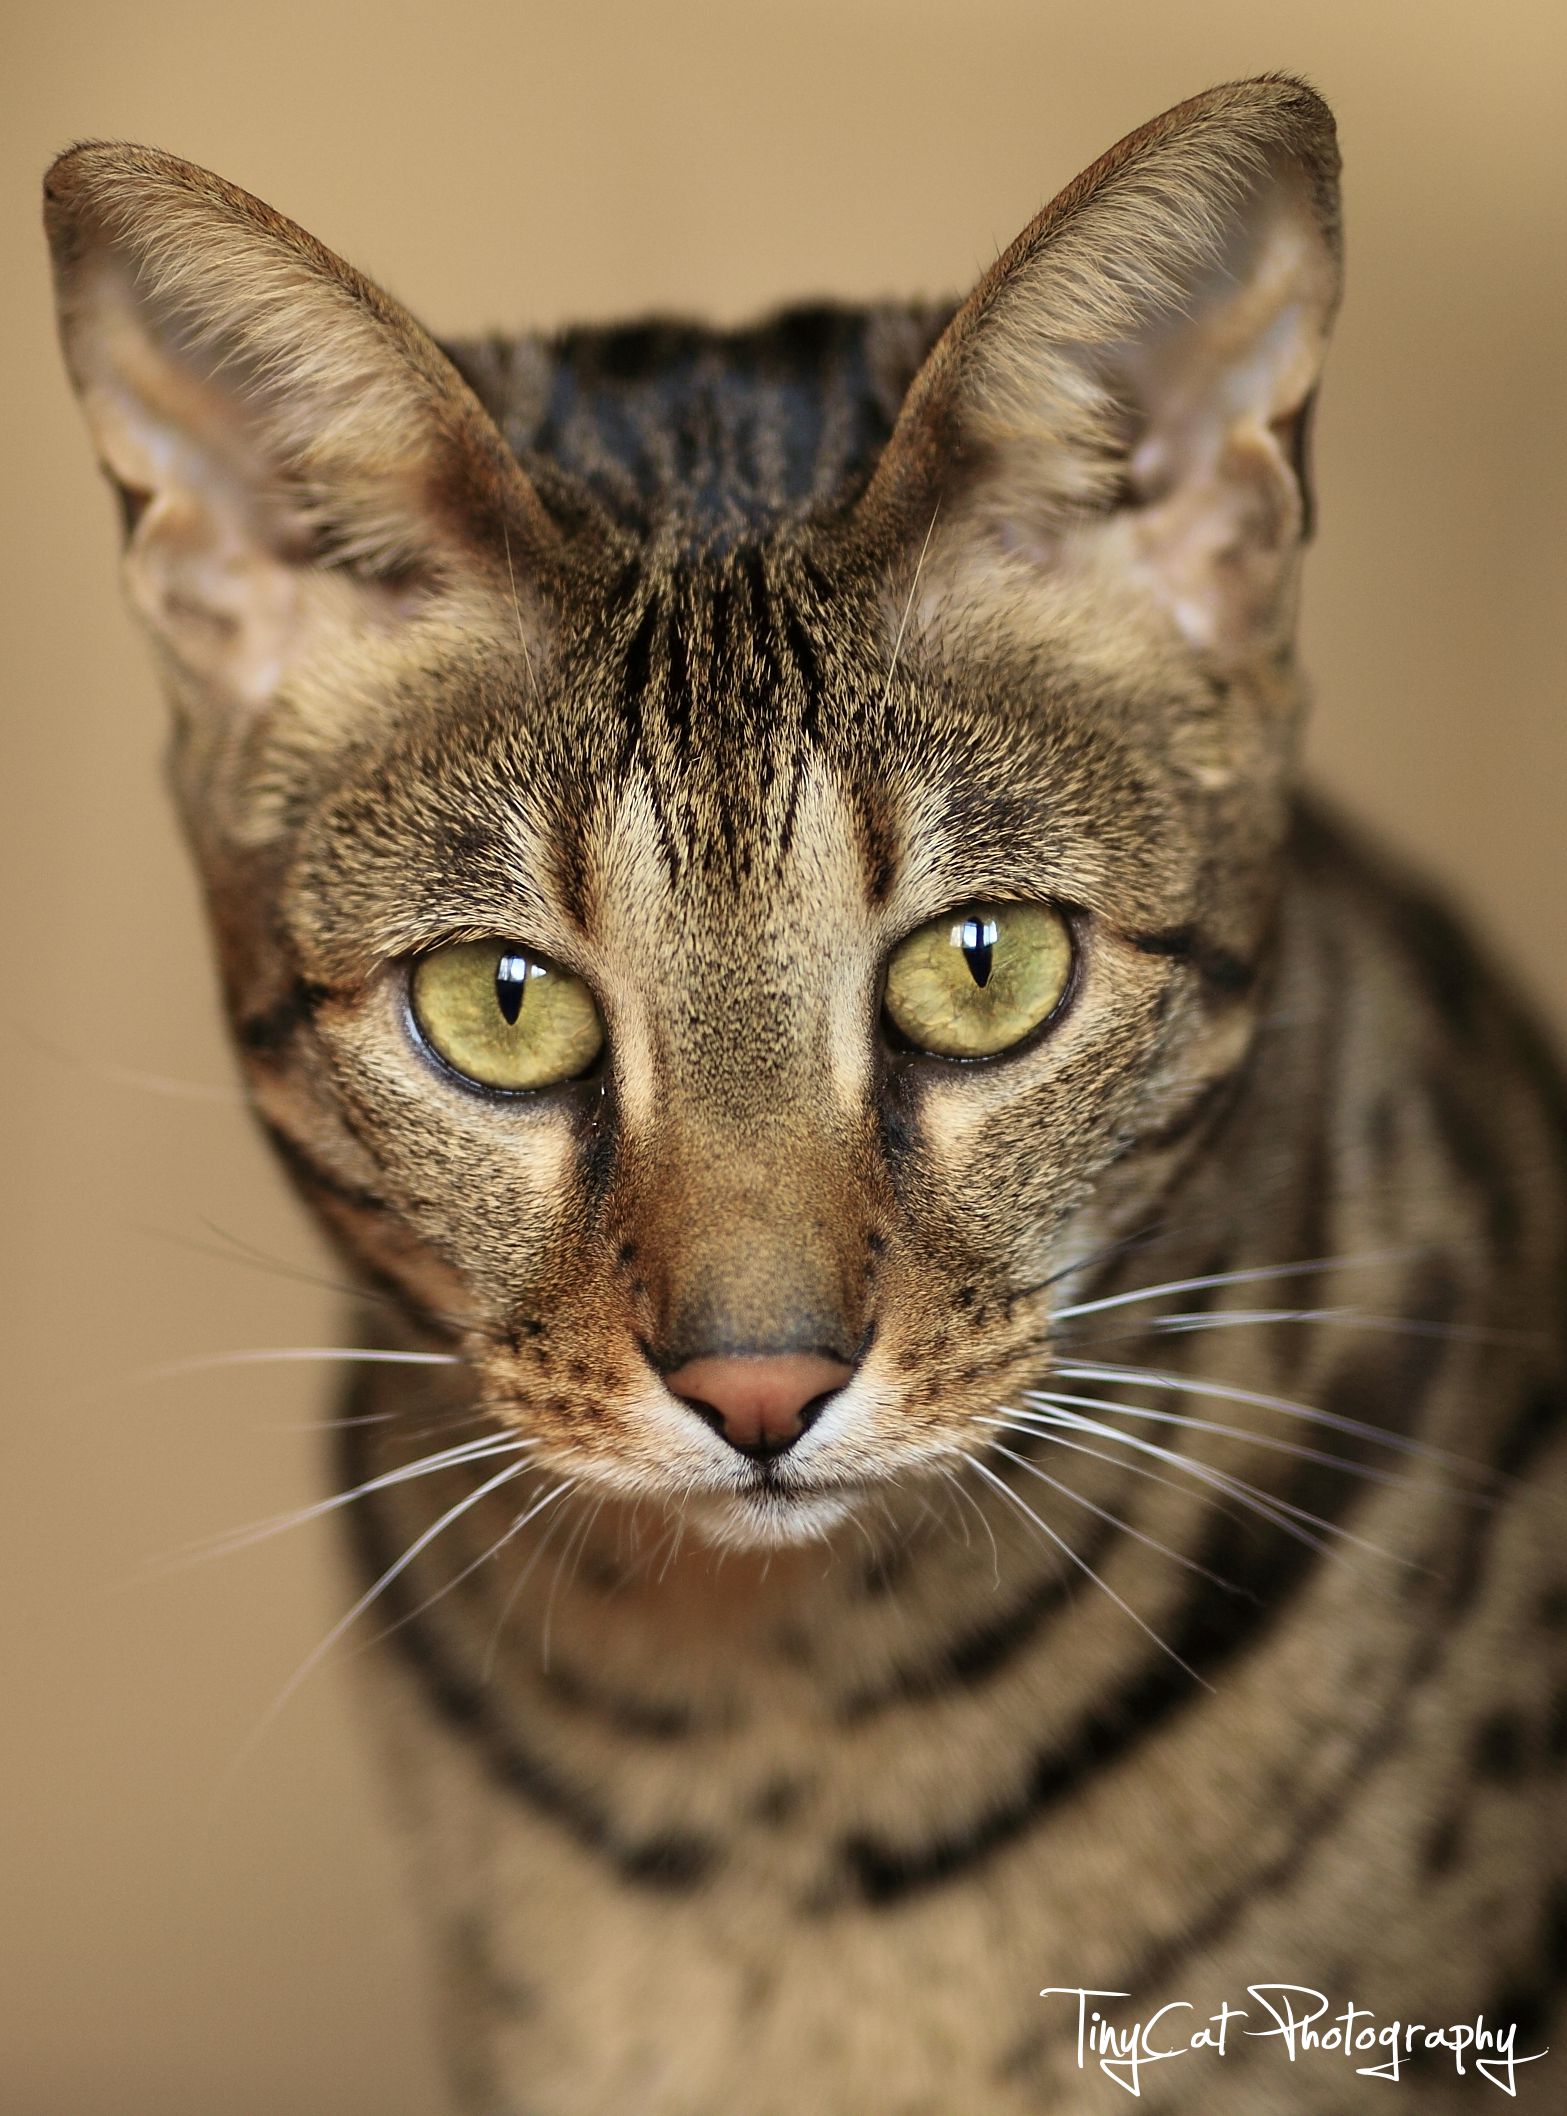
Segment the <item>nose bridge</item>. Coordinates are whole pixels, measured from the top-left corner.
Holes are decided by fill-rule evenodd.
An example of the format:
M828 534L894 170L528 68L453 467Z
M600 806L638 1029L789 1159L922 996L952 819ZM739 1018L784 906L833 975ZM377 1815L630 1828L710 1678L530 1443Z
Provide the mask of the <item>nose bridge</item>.
M720 1353L806 1353L851 1361L868 1323L868 1239L878 1218L875 1180L862 1143L818 1128L802 1116L754 1116L719 1122L663 1124L653 1150L639 1157L626 1205L648 1316L648 1344L661 1368Z

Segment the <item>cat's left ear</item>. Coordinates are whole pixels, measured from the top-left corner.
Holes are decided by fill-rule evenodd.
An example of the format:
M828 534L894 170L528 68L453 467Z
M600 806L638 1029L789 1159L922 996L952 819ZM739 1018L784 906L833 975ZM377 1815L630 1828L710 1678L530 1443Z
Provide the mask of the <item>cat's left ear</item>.
M125 571L132 602L152 633L184 724L227 739L284 696L308 717L351 717L403 663L425 654L434 624L450 642L510 637L559 540L533 489L482 407L441 350L398 304L297 226L238 188L177 158L130 144L88 144L61 156L46 178L45 203L65 355L104 466L119 492L126 532Z
M1172 110L1120 143L1056 199L999 259L949 325L913 384L858 517L904 584L924 551L916 608L926 623L1055 633L1086 610L1175 631L1208 667L1235 670L1277 653L1292 632L1297 549L1309 526L1305 431L1340 290L1337 157L1332 116L1319 96L1293 79L1267 78L1220 87Z

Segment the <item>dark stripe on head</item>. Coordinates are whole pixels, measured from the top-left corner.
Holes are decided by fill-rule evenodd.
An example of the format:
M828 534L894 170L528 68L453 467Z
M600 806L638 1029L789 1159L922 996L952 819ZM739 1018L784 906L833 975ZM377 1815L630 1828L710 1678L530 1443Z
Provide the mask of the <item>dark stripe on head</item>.
M1127 934L1130 944L1144 954L1165 958L1192 967L1204 981L1220 992L1238 994L1247 991L1255 980L1257 965L1221 946L1207 941L1190 926L1157 932Z
M239 1020L236 1029L237 1041L247 1054L264 1058L278 1056L284 1051L300 1028L312 1020L317 1009L332 996L329 988L299 979L280 999L267 1009Z
M356 1211L381 1215L389 1210L388 1202L378 1194L348 1183L316 1160L307 1148L272 1120L262 1118L263 1130L297 1186L307 1195L325 1196Z

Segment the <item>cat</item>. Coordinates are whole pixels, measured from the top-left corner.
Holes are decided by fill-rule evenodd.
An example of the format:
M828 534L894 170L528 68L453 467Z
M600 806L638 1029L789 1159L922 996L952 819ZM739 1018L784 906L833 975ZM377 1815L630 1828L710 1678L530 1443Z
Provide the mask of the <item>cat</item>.
M1341 282L1335 128L1312 89L1281 75L1216 87L1132 133L1057 197L956 306L798 307L741 331L664 321L438 347L399 305L266 205L165 153L89 143L57 161L45 189L66 360L125 519L125 578L171 695L176 798L207 893L248 1093L291 1178L351 1268L369 1363L347 1399L341 1501L363 1589L350 1618L386 1627L357 1665L410 1840L455 2104L495 2116L999 2116L1104 2110L1348 2112L1384 2106L1387 2062L1425 2116L1550 2092L1567 1921L1557 1783L1567 1744L1560 1634L1564 1097L1539 1031L1445 910L1299 787L1294 603L1311 512L1306 432ZM1371 2058L1305 2045L1279 1984L1381 2034Z

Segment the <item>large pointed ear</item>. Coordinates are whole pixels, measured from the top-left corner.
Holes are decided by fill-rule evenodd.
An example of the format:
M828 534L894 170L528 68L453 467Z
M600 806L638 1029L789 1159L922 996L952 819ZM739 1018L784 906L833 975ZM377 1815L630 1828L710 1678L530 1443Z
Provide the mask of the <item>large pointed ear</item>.
M923 550L917 606L926 622L1013 626L1043 637L1089 607L1170 629L1210 667L1234 669L1276 653L1291 636L1297 549L1309 525L1304 432L1340 287L1336 152L1332 117L1319 96L1293 80L1270 78L1224 86L1179 106L1120 143L1057 198L1008 249L957 313L913 384L859 516L906 585Z
M408 648L408 632L439 617L449 635L516 637L513 578L524 598L549 562L555 532L492 422L441 351L401 307L309 236L247 194L196 167L139 146L89 144L63 155L46 178L45 215L54 261L63 349L101 458L122 499L129 592L159 646L184 720L216 706L232 724L285 695L314 690L323 712L351 713Z

